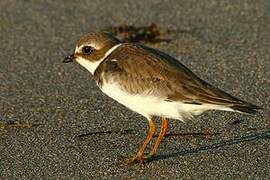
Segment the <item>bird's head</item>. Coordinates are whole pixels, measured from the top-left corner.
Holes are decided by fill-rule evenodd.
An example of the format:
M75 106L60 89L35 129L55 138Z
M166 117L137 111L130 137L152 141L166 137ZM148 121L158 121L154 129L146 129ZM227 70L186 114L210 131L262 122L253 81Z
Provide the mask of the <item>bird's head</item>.
M114 48L119 47L117 46L121 44L121 41L116 38L108 33L102 32L94 32L87 34L79 39L76 45L74 52L63 60L64 63L75 61L77 62L84 67L93 74L98 66L108 54L110 54Z

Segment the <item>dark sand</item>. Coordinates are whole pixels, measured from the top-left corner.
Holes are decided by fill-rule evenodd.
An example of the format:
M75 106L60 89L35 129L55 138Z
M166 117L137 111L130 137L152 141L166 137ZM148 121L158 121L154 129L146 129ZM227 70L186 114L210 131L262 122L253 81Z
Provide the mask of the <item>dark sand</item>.
M36 126L28 128L11 127L0 130L0 179L173 179L270 179L270 122L270 13L270 4L268 0L252 1L246 0L230 1L196 0L188 1L170 0L164 2L160 0L150 1L108 1L102 0L94 1L50 0L41 2L31 1L1 0L0 5L1 18L0 23L0 104L1 124L13 121L32 123ZM196 136L184 136L168 137L161 146L158 158L149 163L142 169L138 165L127 167L119 164L120 157L133 154L145 138L147 130L147 121L139 115L130 111L102 94L96 86L89 73L77 64L61 64L62 59L71 52L77 39L87 32L121 24L131 24L139 26L147 26L153 22L162 27L172 29L170 36L173 40L169 44L161 43L158 48L177 58L202 78L234 95L263 107L263 111L255 116L250 116L228 112L208 112L187 123L171 120L170 133L198 133L209 132L218 134L207 138ZM79 138L78 135L87 133L120 130L134 130L127 133L111 133L95 134Z

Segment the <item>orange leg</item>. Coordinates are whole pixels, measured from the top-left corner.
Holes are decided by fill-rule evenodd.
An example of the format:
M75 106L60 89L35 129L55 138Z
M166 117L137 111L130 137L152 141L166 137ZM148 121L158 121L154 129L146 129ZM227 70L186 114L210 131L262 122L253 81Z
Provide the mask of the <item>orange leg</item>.
M146 139L143 144L140 148L135 157L127 159L126 159L124 163L128 164L132 163L136 161L140 162L140 164L143 164L144 158L145 160L144 155L144 153L147 146L150 142L152 140L154 133L155 135L156 130L156 126L153 120L151 120L153 119L149 120L149 131L147 136Z
M162 118L162 123L161 130L158 137L156 142L152 150L149 155L151 157L155 155L156 155L158 147L160 146L161 142L163 139L168 130L169 126L168 119L166 118Z

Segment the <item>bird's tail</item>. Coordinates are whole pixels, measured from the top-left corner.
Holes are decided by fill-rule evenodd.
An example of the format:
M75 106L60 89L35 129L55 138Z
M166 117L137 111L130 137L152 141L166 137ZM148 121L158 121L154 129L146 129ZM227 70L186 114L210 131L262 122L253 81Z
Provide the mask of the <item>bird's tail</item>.
M260 107L252 104L250 103L245 103L241 104L235 104L231 106L231 110L232 109L238 112L243 113L250 114L254 114L258 113L258 110L262 109L264 109Z

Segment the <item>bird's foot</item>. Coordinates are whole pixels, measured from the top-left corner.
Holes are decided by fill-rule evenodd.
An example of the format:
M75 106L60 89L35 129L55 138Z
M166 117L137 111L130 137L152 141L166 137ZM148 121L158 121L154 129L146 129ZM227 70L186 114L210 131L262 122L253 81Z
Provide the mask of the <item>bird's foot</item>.
M132 157L123 159L122 162L123 164L127 165L131 165L137 163L139 163L141 167L143 167L145 162L149 161L150 160L151 160L154 155L154 154L148 153L150 154L145 155L142 155L138 154Z

